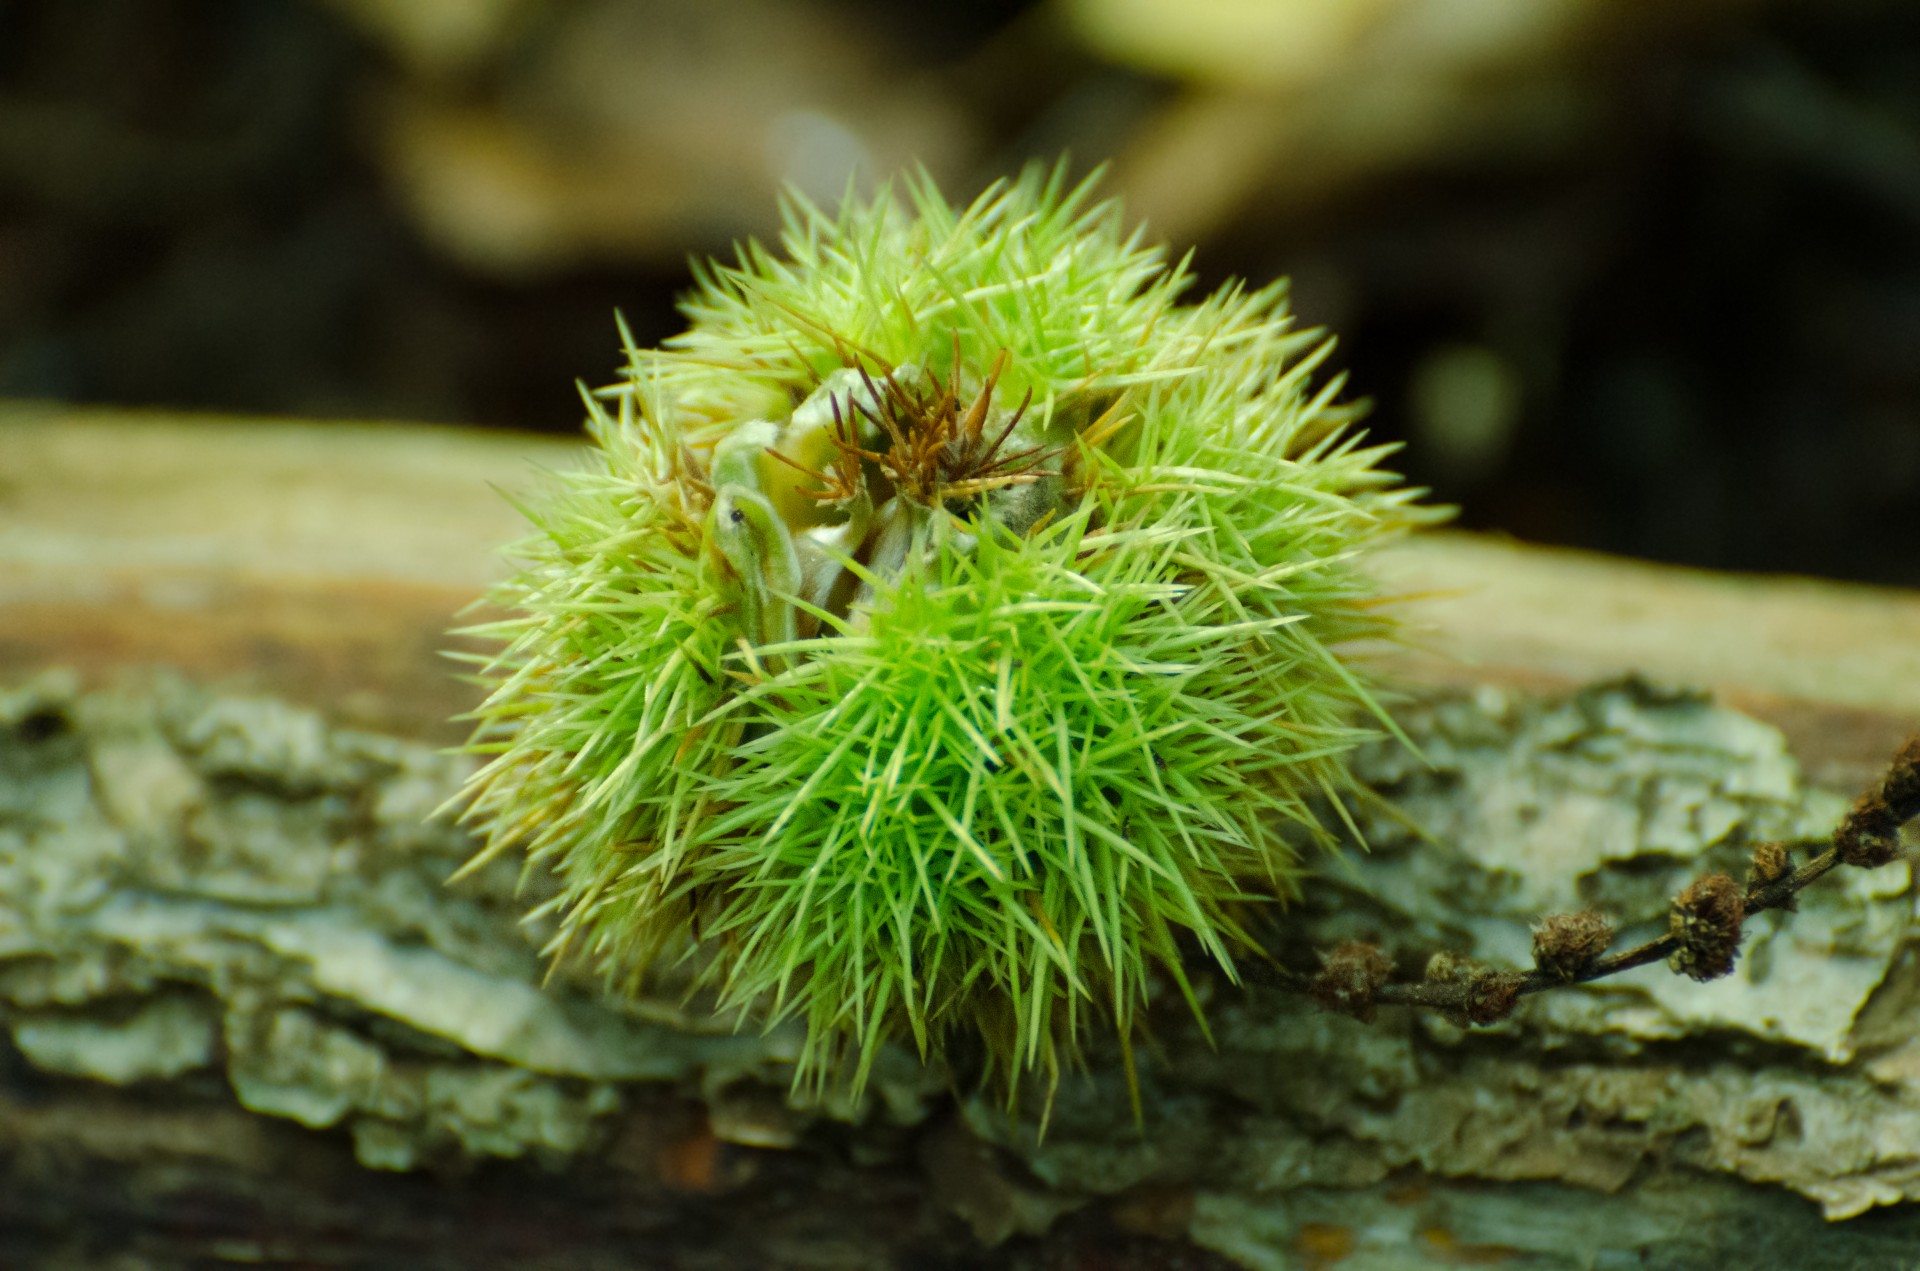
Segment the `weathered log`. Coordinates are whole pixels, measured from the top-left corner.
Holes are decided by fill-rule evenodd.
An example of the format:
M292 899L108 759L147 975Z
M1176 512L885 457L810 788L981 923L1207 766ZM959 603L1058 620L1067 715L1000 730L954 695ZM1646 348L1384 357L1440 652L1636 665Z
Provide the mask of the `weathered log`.
M1539 998L1488 1031L1391 1010L1366 1025L1278 992L1202 974L1212 1043L1174 1001L1157 1014L1136 1127L1117 1059L1095 1047L1089 1073L1062 1083L1047 1132L952 1085L956 1071L892 1052L861 1104L797 1109L784 1095L792 1036L735 1031L673 995L609 1000L579 966L546 977L511 864L444 888L468 842L430 812L455 791L465 762L426 746L462 699L434 655L446 617L483 587L516 516L485 483L529 484L525 454L566 463L565 447L436 430L70 416L0 417L0 674L16 682L63 662L0 701L0 1266L193 1266L217 1259L403 1266L1336 1266L1398 1267L1507 1256L1536 1265L1904 1265L1920 1235L1920 1043L1909 1010L1920 980L1905 938L1913 904L1908 866L1844 872L1805 895L1800 913L1756 918L1735 975L1703 986L1656 968ZM1433 630L1391 662L1413 698L1400 711L1424 761L1384 743L1360 756L1361 772L1391 801L1365 818L1371 851L1329 866L1300 906L1271 916L1269 942L1284 962L1350 939L1378 943L1407 975L1435 950L1526 967L1530 923L1553 910L1599 907L1631 938L1666 922L1665 897L1703 871L1743 871L1752 842L1827 833L1861 780L1920 719L1920 598L1812 583L1729 579L1449 536L1412 544L1379 564L1390 587L1451 592L1419 603ZM118 678L137 664L175 665L219 692L174 676ZM1648 680L1716 688L1744 712Z
M504 493L538 490L542 472L578 461L575 441L448 428L234 419L0 403L0 674L16 679L46 665L72 665L89 674L136 665L166 665L207 681L324 707L332 718L410 736L457 741L462 731L445 720L472 704L472 693L446 673L447 627L502 572L498 551L526 530ZM1408 645L1380 653L1392 673L1417 684L1506 685L1552 692L1626 673L1702 689L1785 730L1819 782L1849 788L1866 779L1920 714L1920 594L1812 580L1724 575L1440 532L1378 554L1374 566L1387 588L1412 596Z

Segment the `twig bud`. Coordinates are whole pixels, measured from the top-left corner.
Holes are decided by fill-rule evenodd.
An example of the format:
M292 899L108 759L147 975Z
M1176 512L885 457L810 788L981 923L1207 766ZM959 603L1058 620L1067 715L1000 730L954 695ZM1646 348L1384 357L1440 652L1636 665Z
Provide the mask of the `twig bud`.
M1745 909L1745 891L1726 873L1716 873L1695 881L1671 901L1669 932L1681 945L1669 958L1670 969L1704 983L1732 972L1741 938Z
M1791 853L1784 844L1769 841L1757 844L1753 850L1747 880L1749 887L1767 887L1792 874L1793 864ZM1797 894L1791 891L1775 902L1774 907L1790 912L1798 912Z
M1783 844L1769 841L1757 844L1753 849L1748 877L1749 884L1764 886L1775 882L1786 876L1792 869L1791 855Z
M1376 993L1392 973L1392 962L1377 946L1348 940L1321 956L1323 969L1310 981L1309 994L1323 1008L1349 1015L1365 1023L1373 1019Z
M1462 1013L1469 1023L1484 1026L1496 1023L1508 1017L1517 1006L1525 977L1521 973L1488 969L1475 974L1469 984Z
M1430 957L1425 969L1425 979L1430 985L1459 986L1457 1005L1442 1008L1446 1018L1459 1027L1494 1024L1510 1015L1517 1005L1526 976L1516 972L1500 971L1443 950Z
M1882 786L1882 793L1898 825L1920 816L1920 733L1908 738L1896 756Z
M1606 950L1613 940L1615 930L1605 917L1593 911L1549 915L1533 927L1533 953L1535 964L1543 974L1555 980L1569 983L1579 980Z
M1920 735L1908 739L1896 756L1880 787L1860 796L1833 837L1837 856L1843 863L1871 869L1888 863L1898 854L1898 832L1901 825L1920 815Z

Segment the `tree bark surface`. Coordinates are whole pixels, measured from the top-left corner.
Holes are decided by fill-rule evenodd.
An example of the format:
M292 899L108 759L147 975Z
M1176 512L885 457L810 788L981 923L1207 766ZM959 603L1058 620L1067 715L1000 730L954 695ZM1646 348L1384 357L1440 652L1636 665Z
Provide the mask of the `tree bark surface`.
M1389 1010L1367 1025L1275 991L1200 975L1211 1040L1174 1000L1156 1012L1136 1126L1117 1057L1095 1046L1090 1073L1063 1081L1045 1135L898 1052L859 1105L796 1109L784 1096L793 1035L736 1031L674 995L612 1000L582 968L546 969L525 911L540 895L506 861L445 887L471 844L434 810L457 792L467 761L440 751L472 697L439 655L452 614L484 591L519 517L492 486L527 491L578 447L456 430L131 416L15 406L0 412L0 705L0 1266L198 1266L220 1261L401 1267L1418 1267L1438 1264L1907 1267L1920 1245L1920 1044L1909 866L1841 873L1750 928L1736 975L1703 986L1656 968L1532 1000L1492 1030ZM1400 715L1422 758L1382 742L1357 761L1388 802L1364 819L1371 850L1329 868L1266 932L1278 957L1298 968L1346 938L1380 943L1409 976L1436 950L1525 968L1532 921L1591 906L1616 918L1622 944L1665 928L1667 896L1711 869L1741 874L1752 842L1822 835L1920 717L1920 596L1800 580L1736 578L1437 534L1382 554L1373 566L1416 624L1407 648L1370 653L1410 696Z

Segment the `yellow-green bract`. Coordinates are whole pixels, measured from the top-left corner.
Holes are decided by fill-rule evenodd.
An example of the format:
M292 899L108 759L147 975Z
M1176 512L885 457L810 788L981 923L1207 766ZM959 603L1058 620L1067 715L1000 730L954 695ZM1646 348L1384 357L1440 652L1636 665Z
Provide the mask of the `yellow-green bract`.
M1356 550L1419 515L1335 402L1338 381L1313 386L1325 341L1290 330L1281 286L1178 303L1189 278L1089 192L1036 169L956 211L922 178L832 215L792 198L780 253L751 245L735 266L710 266L683 307L691 327L656 351L629 347L622 382L586 396L594 458L528 509L536 532L513 550L519 569L492 597L517 615L478 630L500 641L471 748L492 757L472 782L468 813L492 852L519 847L559 878L560 944L589 953L622 983L690 952L727 1010L807 1023L796 1086L861 1085L883 1040L908 1037L926 1055L962 1032L982 1038L991 1078L1010 1092L1031 1071L1053 1081L1095 1023L1129 1039L1155 964L1189 997L1181 939L1231 973L1248 902L1287 898L1302 871L1296 842L1331 839L1317 817L1351 791L1343 756L1385 718L1336 647L1387 629L1353 563Z

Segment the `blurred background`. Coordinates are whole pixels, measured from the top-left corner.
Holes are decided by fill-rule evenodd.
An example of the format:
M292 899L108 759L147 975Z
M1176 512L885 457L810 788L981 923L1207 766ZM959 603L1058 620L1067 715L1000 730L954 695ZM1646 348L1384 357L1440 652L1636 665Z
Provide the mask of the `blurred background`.
M563 432L579 426L573 381L604 382L616 368L615 307L645 343L673 333L688 259L773 230L782 182L831 200L848 182L923 162L957 201L1031 157L1112 163L1109 185L1161 240L1195 247L1201 282L1292 275L1301 318L1333 329L1375 434L1410 441L1403 466L1483 529L1685 563L1920 585L1920 5L1907 0L69 0L0 0L0 396L272 414L441 421Z

